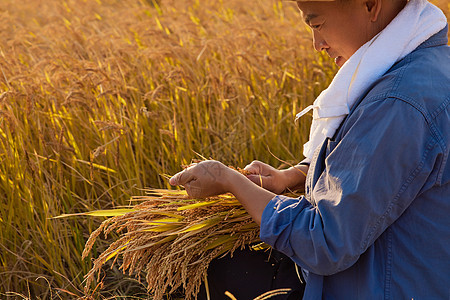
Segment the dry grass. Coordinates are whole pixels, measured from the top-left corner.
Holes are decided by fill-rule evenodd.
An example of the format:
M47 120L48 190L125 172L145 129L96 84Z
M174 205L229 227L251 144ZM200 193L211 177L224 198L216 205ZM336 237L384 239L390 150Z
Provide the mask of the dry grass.
M98 223L90 219L49 219L63 213L73 213L122 206L133 195L142 195L145 187L168 187L167 181L159 174L174 174L195 155L193 151L242 167L256 158L277 164L267 150L267 146L283 160L296 161L308 126L293 126L294 113L311 102L331 77L336 68L323 57L314 55L308 33L301 24L293 7L284 7L276 1L256 2L249 7L236 0L225 2L167 1L156 7L140 1L43 1L33 0L21 5L5 0L0 9L0 213L0 293L15 291L32 297L49 298L49 286L78 294L84 276L91 268L90 260L82 262L80 258L85 242ZM128 286L141 287L133 281L121 279L120 270L112 270L105 281L105 290L114 290L113 295L129 294ZM100 241L97 245L99 251L108 246ZM93 248L93 255L97 257L97 248ZM38 280L39 275L49 281Z
M167 190L150 190L151 196L142 196L133 200L145 201L124 211L119 210L120 215L105 220L100 227L91 234L82 256L87 257L97 237L104 231L106 237L112 230L122 234L95 260L93 268L87 275L87 294L97 273L99 282L102 268L107 261L113 258L117 259L120 254L123 258L120 269L130 275L145 276L148 290L155 300L159 300L167 293L171 294L182 287L185 292L185 297L190 300L198 293L201 282L206 278L206 272L211 260L227 253L233 253L235 249L240 248L252 243L259 242L259 227L251 218L236 199L231 195L223 195L206 199L188 199L186 193ZM117 211L97 211L90 214L105 215L117 213Z
M84 262L80 259L86 240L99 223L88 218L50 219L63 213L75 213L123 206L132 195L141 196L145 187L167 188L168 184L160 174L173 174L194 156L194 151L241 168L256 158L278 165L267 149L285 161L295 162L301 159L301 147L308 131L308 119L297 126L293 124L294 114L310 103L328 84L337 69L325 55L314 53L308 31L301 22L292 3L267 0L245 2L237 0L221 1L163 1L159 7L150 1L80 0L33 0L27 1L3 0L0 10L0 298L10 291L33 299L66 298L70 295L82 295L81 282L93 265L89 259ZM137 281L121 277L121 271L115 268L106 275L104 292L97 297L129 295L143 288ZM109 246L100 240L92 250L94 258ZM447 0L437 0L447 14L450 10Z

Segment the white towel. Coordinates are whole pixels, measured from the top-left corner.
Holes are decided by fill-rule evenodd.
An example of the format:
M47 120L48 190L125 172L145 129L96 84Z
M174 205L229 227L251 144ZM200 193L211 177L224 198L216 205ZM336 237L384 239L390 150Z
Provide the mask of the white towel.
M307 159L311 160L314 150L323 143L327 136L331 138L355 102L367 89L373 83L389 70L393 65L415 49L422 43L444 28L447 23L446 17L440 9L424 0L410 0L402 10L392 21L389 25L371 40L358 49L345 63L335 76L329 87L320 94L313 104L297 114L296 120L313 108L313 119L310 131L310 139L304 146L304 154Z

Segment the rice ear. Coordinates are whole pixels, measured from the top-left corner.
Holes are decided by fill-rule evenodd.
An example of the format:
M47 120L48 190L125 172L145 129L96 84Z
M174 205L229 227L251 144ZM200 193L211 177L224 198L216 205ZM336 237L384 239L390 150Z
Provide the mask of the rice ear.
M121 233L119 239L111 244L94 262L94 266L86 276L86 288L90 285L105 263L114 258L113 265L122 255L121 269L125 273L139 277L141 272L146 272L147 288L155 300L161 300L164 294L182 286L185 292L185 299L193 299L198 292L201 284L207 273L208 266L213 259L233 252L237 249L253 243L260 243L259 236L259 226L255 223L242 206L230 193L206 199L188 199L185 192L158 189L148 191L148 196L141 196L130 199L143 202L122 210L115 215L114 211L102 211L113 216L101 224L90 236L83 253L83 257L87 256L91 250L93 244L102 231L107 235L113 231ZM85 215L100 216L101 212L91 213Z

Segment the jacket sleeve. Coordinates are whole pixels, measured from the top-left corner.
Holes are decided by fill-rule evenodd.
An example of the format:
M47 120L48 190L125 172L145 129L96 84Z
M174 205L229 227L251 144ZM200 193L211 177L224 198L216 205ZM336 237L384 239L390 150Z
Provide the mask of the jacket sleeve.
M304 269L319 275L329 275L342 271L355 263L359 257L391 224L397 220L426 185L436 162L436 156L442 152L425 116L413 106L400 100L389 98L359 106L343 126L344 137L338 142L328 142L324 169L310 193L310 202L303 197L296 199L280 196L274 197L263 212L260 237L264 241L287 255Z

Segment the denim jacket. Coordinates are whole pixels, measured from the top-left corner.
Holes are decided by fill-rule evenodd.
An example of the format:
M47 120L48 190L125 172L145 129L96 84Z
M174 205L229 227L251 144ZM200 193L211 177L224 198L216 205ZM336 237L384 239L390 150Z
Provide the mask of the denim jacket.
M450 163L448 159L450 146L450 48L447 44L448 26L397 63L370 88L355 105L332 139L328 139L316 150L307 176L305 195L297 199L280 196L274 197L263 212L260 237L264 241L287 255L304 270L306 277L305 299L450 299Z

